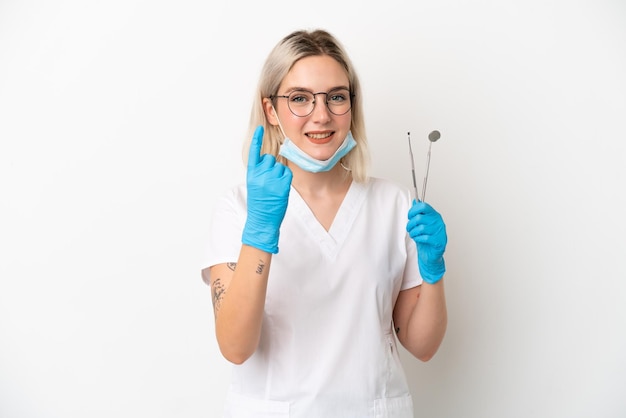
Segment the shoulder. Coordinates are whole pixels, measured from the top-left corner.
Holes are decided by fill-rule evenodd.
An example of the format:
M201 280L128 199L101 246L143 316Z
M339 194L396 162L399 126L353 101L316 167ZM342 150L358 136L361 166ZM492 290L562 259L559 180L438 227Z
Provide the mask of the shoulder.
M366 186L371 193L378 196L391 198L392 197L398 199L411 201L410 189L394 181L387 179L375 177L371 177L366 181Z
M214 206L214 210L216 211L232 209L242 208L246 206L246 202L247 190L245 184L238 184L219 195Z
M410 189L399 184L391 180L381 178L371 177L362 185L366 190L366 206L388 214L396 213L403 219L411 206L413 198Z
M233 200L245 200L247 191L245 183L241 183L231 187L221 194L220 199Z

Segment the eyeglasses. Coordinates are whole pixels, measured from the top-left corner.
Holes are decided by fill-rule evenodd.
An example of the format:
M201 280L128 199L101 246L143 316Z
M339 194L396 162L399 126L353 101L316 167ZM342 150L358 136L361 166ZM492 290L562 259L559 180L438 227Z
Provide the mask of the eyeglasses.
M317 95L326 95L325 102L330 113L339 116L346 114L351 108L351 101L354 96L347 88L336 88L326 92L321 92L315 93L305 90L295 90L286 95L272 95L269 99L282 98L286 98L289 110L296 116L301 117L306 117L312 113L314 109Z

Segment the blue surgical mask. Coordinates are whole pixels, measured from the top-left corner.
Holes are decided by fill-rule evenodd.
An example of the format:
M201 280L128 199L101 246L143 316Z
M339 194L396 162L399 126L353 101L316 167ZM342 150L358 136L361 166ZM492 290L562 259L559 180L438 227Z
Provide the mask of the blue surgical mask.
M303 170L313 173L323 172L328 171L334 167L338 161L342 158L356 146L356 142L353 137L350 131L349 131L345 139L333 156L326 160L319 160L312 157L295 145L287 136L280 148L279 154L295 164Z
M292 162L305 171L313 173L324 172L331 170L338 162L354 148L357 144L350 130L342 143L333 156L326 160L319 160L312 157L295 145L293 141L285 135L284 131L280 122L278 120L279 127L283 134L284 140L280 148L279 155L280 155Z

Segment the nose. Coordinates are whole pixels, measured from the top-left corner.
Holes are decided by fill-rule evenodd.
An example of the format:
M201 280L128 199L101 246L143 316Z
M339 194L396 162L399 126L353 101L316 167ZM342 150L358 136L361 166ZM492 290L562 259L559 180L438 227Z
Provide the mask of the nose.
M331 120L331 116L326 99L327 98L326 93L315 93L314 108L312 114L313 121L323 123L327 122Z

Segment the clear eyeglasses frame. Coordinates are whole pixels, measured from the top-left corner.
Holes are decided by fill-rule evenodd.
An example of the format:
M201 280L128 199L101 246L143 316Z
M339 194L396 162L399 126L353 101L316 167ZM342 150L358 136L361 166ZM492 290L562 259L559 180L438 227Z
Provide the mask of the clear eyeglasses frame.
M345 115L350 110L353 96L355 95L345 88L336 88L326 92L319 92L315 93L305 90L293 90L287 95L271 95L269 99L273 100L279 98L283 98L287 99L288 107L292 114L299 117L305 117L310 115L314 110L316 102L316 96L321 95L325 95L325 101L328 111L337 116Z

